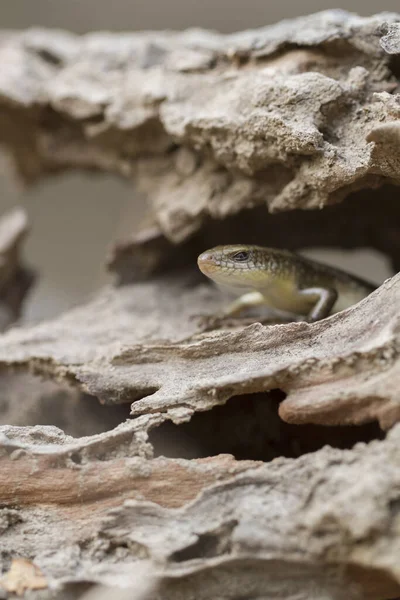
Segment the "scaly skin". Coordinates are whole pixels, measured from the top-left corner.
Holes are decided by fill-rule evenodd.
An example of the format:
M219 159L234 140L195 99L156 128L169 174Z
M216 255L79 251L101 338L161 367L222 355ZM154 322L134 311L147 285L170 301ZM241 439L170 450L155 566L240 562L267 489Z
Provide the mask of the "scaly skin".
M236 315L249 307L263 305L295 316L303 316L310 321L320 320L333 313L338 312L360 301L372 292L376 286L340 270L300 256L284 250L245 245L217 246L201 254L198 258L198 265L202 273L219 284L244 294L224 311L224 316Z

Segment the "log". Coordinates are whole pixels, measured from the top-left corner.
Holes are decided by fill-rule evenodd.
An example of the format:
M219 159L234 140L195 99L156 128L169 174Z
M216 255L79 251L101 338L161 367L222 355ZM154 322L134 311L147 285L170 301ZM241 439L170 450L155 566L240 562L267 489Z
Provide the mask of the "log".
M237 241L297 249L321 245L343 248L370 247L385 253L395 271L400 269L400 135L400 14L384 13L365 18L342 11L328 11L229 36L206 31L74 34L41 30L0 33L0 143L13 160L18 176L28 185L74 168L122 175L145 194L149 214L139 233L117 241L106 261L115 278L93 301L36 326L12 328L0 335L0 552L3 594L24 593L35 599L101 597L182 599L309 598L390 600L400 596L400 274L394 274L361 303L316 324L235 319L206 327L200 316L214 315L223 304L221 293L200 277L195 261L197 253L215 244ZM0 281L0 296L12 289L12 278ZM15 240L13 221L3 228Z

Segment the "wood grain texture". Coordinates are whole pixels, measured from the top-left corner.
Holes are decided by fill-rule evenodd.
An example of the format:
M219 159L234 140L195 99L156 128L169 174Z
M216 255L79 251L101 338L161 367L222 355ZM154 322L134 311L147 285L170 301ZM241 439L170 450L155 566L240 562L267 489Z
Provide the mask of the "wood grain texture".
M122 285L107 288L90 302L54 319L28 328L12 328L0 336L0 409L6 416L22 412L18 425L0 426L0 555L2 571L8 572L13 558L23 556L42 571L49 589L30 592L32 598L78 598L89 584L110 585L115 600L135 588L135 595L178 600L222 598L386 600L400 595L400 356L400 274L394 275L362 302L322 322L273 324L235 320L206 331L197 316L215 314L223 302L219 292L202 281L193 263L197 252L222 242L245 242L301 248L323 243L348 248L367 246L386 252L395 270L400 266L400 217L397 188L400 170L398 68L400 15L384 13L366 19L340 11L330 11L228 36L204 31L74 35L60 31L2 32L0 38L0 138L23 180L29 183L73 168L115 173L135 182L146 194L150 218L137 237L117 242L107 262ZM73 409L84 393L111 407L131 403L131 420L117 412L92 436L80 425L71 437L55 426L32 425L32 415L54 402L71 401L65 423L91 418L88 412ZM319 440L283 458L282 420ZM7 221L0 244L7 256L17 257L25 226L18 214ZM353 427L346 443L323 447L333 426ZM220 425L225 416L236 430L234 457L223 448L226 432ZM218 453L203 459L196 445L209 436L219 437ZM260 460L248 460L249 438L262 438ZM184 424L200 428L184 449ZM0 289L13 289L0 267ZM60 394L56 384L72 386L72 393ZM46 380L42 391L32 374ZM102 422L97 406L92 425ZM22 424L29 406L29 426ZM22 375L26 390L15 382ZM196 421L201 412L210 420Z

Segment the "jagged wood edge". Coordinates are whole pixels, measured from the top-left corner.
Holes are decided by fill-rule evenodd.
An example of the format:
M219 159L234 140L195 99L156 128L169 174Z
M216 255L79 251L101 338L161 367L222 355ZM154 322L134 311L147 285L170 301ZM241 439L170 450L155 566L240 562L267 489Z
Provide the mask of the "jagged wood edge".
M0 338L0 369L30 371L55 379L66 379L83 390L109 403L132 402L132 414L162 413L177 423L185 421L196 411L208 410L236 395L280 388L288 395L280 407L280 417L292 423L355 424L377 419L385 429L398 420L400 413L398 390L399 374L399 331L400 275L394 276L358 305L315 324L293 323L270 326L257 323L244 327L238 321L235 328L202 333L195 318L200 313L215 313L222 304L218 291L204 284L190 286L190 273L186 279L182 274L174 277L168 275L150 282L106 290L92 303L69 312L55 320L29 328L11 330Z
M384 441L361 444L351 450L339 451L328 447L297 459L278 459L268 464L234 463L231 458L221 456L200 461L125 459L125 475L132 483L131 498L144 492L142 499L126 500L122 506L109 486L109 495L115 498L108 505L101 496L98 503L85 503L77 496L71 505L71 495L64 504L62 497L48 496L46 488L41 499L21 495L19 508L2 508L3 540L12 554L23 547L46 574L49 585L67 587L84 581L119 586L133 585L140 570L137 561L148 560L163 597L183 599L196 589L196 598L237 597L238 591L247 591L273 598L284 581L285 599L297 598L300 590L306 598L312 591L336 600L393 597L399 594L400 576L398 566L399 540L396 534L399 526L399 426L395 426ZM67 447L53 458L37 440L25 445L26 457L22 460L22 445L12 451L10 466L17 470L23 465L33 473L56 477L73 445L58 434ZM100 469L97 480L104 483L104 466L100 460L68 465L74 476L82 479L80 487ZM182 490L174 497L173 484L180 483L194 497L192 486L211 474L215 482L189 504L180 497ZM43 444L57 433L51 428L42 428ZM119 468L115 459L108 457L107 469ZM172 469L173 478L162 477L163 469ZM77 558L85 566L76 573ZM171 491L163 499L159 493L162 489ZM38 523L45 524L38 539Z
M2 141L11 152L20 173L27 181L70 168L94 168L133 177L148 194L153 213L162 234L175 243L182 242L198 230L207 216L222 218L247 207L268 203L270 210L291 210L295 208L319 208L343 197L356 189L380 185L384 181L399 183L399 135L381 135L382 126L395 129L400 115L395 93L398 85L391 61L395 55L399 15L386 13L365 19L342 11L328 11L252 31L227 36L194 29L181 33L91 34L81 37L59 31L32 30L24 33L4 32L0 38L0 56L4 66L0 79L0 117Z
M106 141L105 145L108 151L103 151L102 144L99 152L95 144L86 144L85 138L79 125L77 130L72 131L66 123L60 117L64 112L69 113L65 106L69 103L68 96L70 88L66 95L66 104L64 103L65 97L62 95L59 106L55 103L51 107L51 112L46 111L45 115L40 110L41 103L48 108L49 104L45 93L43 93L45 86L42 86L43 81L48 80L50 70L53 77L55 72L50 69L46 71L46 68L43 69L42 58L46 64L53 64L54 68L57 64L63 64L64 59L67 63L71 58L72 62L76 59L68 54L69 50L72 46L68 46L71 40L73 46L74 40L63 34L58 38L57 52L48 52L46 45L46 40L52 45L54 38L51 34L46 38L46 33L35 33L27 34L28 38L32 35L31 41L24 39L24 35L15 37L7 35L4 36L4 46L9 53L11 43L11 55L15 60L14 67L19 64L24 72L25 60L26 56L25 51L28 46L28 56L33 50L34 60L38 59L39 61L36 65L37 69L42 73L42 79L38 82L35 69L26 69L33 75L31 83L33 83L32 88L37 95L35 98L35 109L31 110L29 103L29 99L23 98L17 94L9 95L7 89L5 93L7 109L3 112L7 119L11 117L10 123L18 123L17 129L20 127L21 119L26 120L23 125L27 126L26 131L27 135L23 142L27 148L25 156L21 154L18 148L18 143L13 144L11 139L18 140L18 136L14 137L16 130L11 126L12 131L9 137L5 136L5 140L14 151L14 155L23 172L27 178L37 175L43 170L65 169L68 166L80 166L89 167L96 166L108 170L121 170L121 166L113 154L113 150L109 154L108 149L109 142L106 135ZM361 418L372 418L377 415L374 412L379 413L383 424L390 425L397 417L397 397L393 391L393 399L390 391L396 389L391 387L398 379L398 362L397 358L398 348L398 338L397 340L398 324L396 315L390 314L385 326L383 326L384 314L388 309L388 302L384 302L386 293L393 301L392 306L398 304L398 278L394 278L391 282L387 284L376 293L374 297L367 300L361 305L349 311L345 314L340 315L328 321L322 326L322 330L320 329L307 330L307 326L300 326L296 325L286 326L282 326L286 329L275 329L275 334L280 336L282 332L286 332L283 336L284 340L286 335L292 339L294 334L307 336L307 331L310 335L310 339L318 338L319 335L327 335L325 330L333 324L333 328L339 324L339 329L341 324L343 329L348 330L349 322L345 319L353 318L356 322L359 317L365 327L369 325L377 327L376 342L376 346L372 348L365 343L355 347L351 347L350 357L345 357L341 356L338 363L333 364L329 363L324 365L329 373L335 373L336 367L342 376L346 373L351 377L357 369L361 370L356 374L356 379L352 382L357 383L357 388L361 389L361 394L363 394L368 401L368 412L361 417L358 415L351 415L349 420ZM13 337L15 333L10 334L12 339L17 343L14 348L15 354L10 356L4 362L4 366L20 368L30 368L35 371L58 377L73 377L81 380L86 388L92 390L95 394L94 379L98 376L100 368L105 365L101 362L105 359L101 349L101 343L107 340L110 329L103 331L97 340L98 344L91 347L84 348L85 360L89 360L92 370L86 370L85 367L82 367L79 361L77 363L72 360L72 367L70 361L76 351L76 347L74 347L74 340L70 337L71 344L69 348L58 348L56 354L58 355L55 362L53 357L48 355L46 345L47 344L45 332L47 325L45 325L45 329L39 330L39 338L42 337L39 341L39 345L35 347L35 340L30 337L31 333L22 332L21 341L25 335L24 345L28 346L28 355L31 350L33 355L37 352L38 356L33 356L27 360L26 356L21 358L20 348L18 348L18 337ZM145 348L142 354L141 347L132 345L132 339L123 347L124 338L122 335L122 340L112 340L110 351L108 358L112 357L115 362L117 367L120 360L125 361L132 361L132 353L133 355L133 360L142 361L141 368L143 371L143 365L146 365L149 357L149 349L150 351L150 358L163 357L165 352L170 346L171 336L166 338L161 336L161 338L152 341L149 348ZM322 35L322 39L319 39L316 43L324 43L324 36L326 33L324 27L315 27L322 24L334 21L333 27L338 29L338 39L343 39L340 29L345 27L344 22L348 21L352 23L350 30L354 31L354 26L358 32L355 38L351 38L351 31L347 30L346 36L351 39L350 44L352 46L355 40L360 43L363 48L362 33L357 28L357 24L361 25L361 31L365 25L370 34L372 28L372 38L377 33L377 27L381 26L381 20L377 23L372 19L371 21L365 20L354 20L343 13L333 13L337 15L333 20L333 15L329 19L326 17L318 17L317 19L312 17L307 22L310 29L318 30L317 37ZM387 161L388 156L394 157L394 164L396 164L396 153L392 150L396 148L397 141L396 127L389 126L389 136L386 135L387 129L378 131L375 135L375 139L371 138L371 141L375 143L378 148L373 149L373 146L368 146L368 151L370 149L378 153L378 159L374 158L374 160L378 165L378 167L374 166L378 172L378 178L376 183L379 183L379 177L383 176L391 178L395 170L392 163ZM171 238L176 240L181 239L179 236L185 237L193 231L193 227L196 226L195 221L191 221L191 217L184 211L183 218L181 222L175 217L179 216L179 210L174 212L167 209L164 221L160 210L159 217L159 221ZM265 330L256 326L252 328L244 330L244 334L241 330L231 333L223 332L221 335L224 342L228 343L231 347L235 345L238 340L242 342L243 346L248 345L250 340L260 342L261 348L264 341L263 337ZM110 400L121 399L120 391L126 392L125 397L122 393L122 399L126 399L130 396L134 395L134 390L130 387L118 387L116 380L110 381L105 385L105 380L102 380L96 392L101 392L105 395L103 397ZM202 345L205 338L199 335L194 346L190 346L190 339L188 345L187 340L182 340L172 339L173 343L172 346L177 345L178 355L181 351L185 359L188 355L191 359L196 356L198 350L201 358L203 347ZM205 308L213 309L217 303L215 299L210 299L209 292L201 292L200 295L197 289L196 292L199 296L198 301L195 296L190 296L184 295L183 300L189 303L190 307L190 315L197 307L199 303L203 312ZM397 117L396 108L392 101L391 97L381 90L381 94L377 102L381 102L386 108L378 107L377 110L380 114L385 113L389 121ZM186 406L179 405L170 410L169 416L173 418L178 422L189 417L193 409L192 405ZM93 121L98 119L98 114L91 112L91 106L89 106L89 115L84 101L81 105L79 101L74 105L74 109L79 113L78 119L83 119L92 120L88 127L93 126ZM188 168L190 177L194 173L190 170L193 162L189 151L189 156L188 160L185 156L178 158L179 169L186 173ZM352 74L356 78L349 81L349 85L354 87L355 90L362 89L364 85L363 81L364 73L360 70ZM94 53L97 57L100 52L99 48L104 43L104 37L97 40L92 38L89 44L93 42ZM389 401L390 406L383 407L389 409L382 415L380 403L380 396L384 396L388 400L388 391L390 396ZM240 52L235 48L234 51L228 54L228 58L241 61L243 60L242 48ZM189 338L192 338L196 331L188 325L183 318L184 325L186 326L179 330L182 334L185 330ZM299 20L289 26L294 30L299 29L301 32L306 21ZM317 195L311 195L304 203L304 207L309 202L314 203L316 199L320 200L322 196ZM378 59L376 65L387 66L386 59L378 53L377 57ZM144 175L144 181L151 179L154 173L154 169L151 165L147 172L150 174ZM306 380L311 375L312 380L312 371L310 363L305 365ZM216 334L216 346L213 348L213 338L208 342L206 340L205 347L209 343L209 347L215 349L218 345L218 340L219 334ZM144 376L144 380L141 384L142 386L141 391L150 389L149 383ZM214 402L223 402L227 398L222 394L220 397L212 392L215 397ZM196 408L200 408L204 409L208 408L213 404L213 400L205 402L204 406L198 406L196 403ZM129 161L122 166L122 170L129 174L131 167ZM387 71L383 78L384 82L394 83L393 80L389 81L390 77ZM170 230L171 223L176 221L178 223L178 227L176 231ZM366 45L364 39L364 48L361 53L365 52L365 47L370 48L377 48L375 44L370 45L368 42ZM158 141L163 142L163 137L150 136L151 142L154 145L154 139L158 139ZM156 284L156 289L164 291L170 284L169 281L167 285L159 287L159 283ZM8 512L8 517L12 525L14 523L13 519L18 517ZM383 160L379 160L379 152L380 150L379 145L383 146ZM391 140L390 154L384 145L387 144L387 139ZM298 381L302 381L302 374L295 371L295 376ZM161 143L158 149L162 155L166 146ZM171 328L176 327L176 323L172 318L169 322ZM135 287L133 300L135 301L139 288ZM198 183L205 178L200 174L199 180L195 181L195 185L198 186ZM370 407L371 403L371 397L374 401L374 409L371 413ZM386 165L387 170L383 173L381 172L382 164ZM355 186L364 184L364 180L360 179L359 183L355 182ZM160 393L153 398L155 402L160 399ZM382 21L393 19L393 17L388 15ZM254 198L256 195L253 188L250 195ZM145 170L149 166L142 163L141 167ZM13 460L18 459L18 450L16 455L13 456ZM371 135L371 133L363 130L361 133ZM237 197L235 197L235 207L238 207ZM378 81L373 81L374 84L378 83L383 80L378 78ZM161 160L161 167L165 166L166 163ZM74 79L75 73L71 78L74 82L74 87L76 83ZM199 69L198 61L194 71ZM69 147L65 140L71 140ZM60 63L59 58L60 53L63 57ZM229 390L230 394L235 392L235 389ZM339 457L343 458L343 453L338 453ZM329 35L332 36L332 30L329 28ZM6 89L9 82L5 76L6 82ZM125 292L116 292L116 294L122 295ZM228 206L227 213L233 209ZM246 199L241 206L245 206L247 201ZM365 390L362 389L361 383L365 385ZM148 113L145 117L145 122L149 117ZM273 189L273 195L276 195L276 189ZM67 315L66 321L66 325L69 325L68 319ZM93 134L97 135L95 128L95 124ZM282 45L288 42L285 36L285 40ZM141 404L137 403L137 408L140 408ZM200 206L199 215L203 210ZM144 292L149 293L149 287ZM88 313L86 313L85 319L88 319ZM161 315L164 321L166 315ZM167 333L161 328L161 333ZM122 333L117 327L117 333ZM163 201L159 204L163 208ZM132 289L129 289L127 293L131 293ZM189 71L193 69L193 66L190 66ZM206 172L209 167L206 163ZM267 382L263 381L264 388ZM21 81L21 78L16 78L16 80ZM27 142L31 143L30 149ZM198 60L198 56L196 56L195 62ZM90 68L93 68L93 64L90 64ZM385 143L379 143L383 139ZM244 169L249 168L245 164ZM177 286L179 294L180 292L179 286ZM180 319L183 313L179 313ZM160 328L156 328L158 334ZM228 391L226 388L224 390L226 394ZM377 297L381 300L376 302ZM392 413L393 410L393 414L390 414L388 419L388 413ZM55 111L55 120L52 120L54 116ZM114 310L114 317L117 315ZM379 472L379 465L376 471ZM141 130L140 134L143 134L143 130ZM156 170L160 166L156 165ZM171 217L171 222L167 220ZM170 319L170 314L166 316ZM382 315L382 320L378 319ZM211 337L206 335L206 339ZM396 460L393 460L394 464L396 464ZM306 32L307 27L303 28ZM341 171L340 176L344 175ZM389 477L391 482L394 480ZM346 89L343 94L346 95ZM28 105L28 111L25 110ZM387 114L384 112L387 108ZM42 118L45 116L48 120ZM54 329L57 330L57 324ZM167 338L167 344L164 343ZM363 502L365 501L365 497L363 497ZM56 134L52 135L55 130ZM140 47L140 39L138 41ZM200 66L200 70L204 67ZM77 152L80 148L81 152ZM76 317L75 316L72 317L72 320ZM349 359L348 363L345 359ZM243 55L246 56L246 51ZM16 89L13 86L13 91ZM373 107L371 112L374 112ZM20 137L19 142L22 142ZM39 152L37 147L40 147ZM167 163L168 167L171 164ZM246 177L245 184L247 185ZM293 198L293 193L290 197ZM29 344L32 344L30 349ZM375 391L378 387L378 392ZM396 498L393 499L396 503ZM268 56L268 49L266 53ZM150 115L150 122L152 118ZM231 188L230 193L233 192ZM99 60L101 61L101 55ZM167 145L169 143L167 139ZM391 294L394 294L392 298ZM323 324L317 324L320 326ZM155 206L157 207L157 202ZM107 300L102 300L106 302ZM212 164L211 171L212 173Z
M396 557L400 549L398 537L392 534L399 528L399 426L395 427L385 441L359 445L350 451L339 451L328 447L295 461L280 459L239 475L230 481L215 485L205 491L191 504L175 511L147 503L128 502L122 507L111 512L103 527L107 537L113 541L123 538L148 548L153 559L166 568L166 574L176 578L166 582L171 597L184 597L188 587L196 587L200 598L214 597L223 591L233 598L238 587L252 585L259 595L289 580L285 598L295 597L299 587L306 598L308 585L335 598L384 597L383 586L387 583L393 595L399 594L400 574ZM314 566L320 562L325 566L318 574ZM304 581L300 565L305 570L308 583ZM353 512L354 505L361 507L358 513ZM246 568L252 573L246 577ZM184 580L189 576L191 585ZM371 581L378 585L374 590Z

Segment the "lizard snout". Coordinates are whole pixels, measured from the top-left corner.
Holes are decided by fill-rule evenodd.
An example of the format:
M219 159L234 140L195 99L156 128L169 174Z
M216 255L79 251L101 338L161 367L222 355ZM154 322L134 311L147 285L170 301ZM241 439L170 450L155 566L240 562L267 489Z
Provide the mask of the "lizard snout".
M205 251L198 257L197 261L199 268L204 274L208 274L213 271L217 268L216 262L213 253L209 251Z

